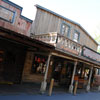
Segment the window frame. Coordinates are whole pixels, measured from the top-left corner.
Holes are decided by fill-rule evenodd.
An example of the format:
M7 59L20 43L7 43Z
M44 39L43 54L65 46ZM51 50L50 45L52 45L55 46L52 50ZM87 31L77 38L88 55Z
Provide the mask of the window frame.
M41 54L34 54L33 61L32 61L32 66L31 66L31 74L34 74L34 75L42 75L43 76L45 74L46 68L47 67L47 56L46 55L41 55ZM43 66L45 66L45 71L43 72L43 70L40 69L43 68ZM41 59L44 59L46 61L43 63L43 61L41 61ZM38 62L37 60L40 60L40 62ZM34 68L34 65L36 65ZM36 60L36 59L38 59ZM40 68L40 67L42 67ZM37 64L37 65L36 64ZM41 65L42 64L42 65ZM46 66L45 65L46 65ZM36 67L36 68L35 68Z
M80 32L74 29L73 36L73 41L74 41L77 42L81 41L80 40ZM78 33L78 40L76 41L74 40L74 37L75 33Z
M69 38L70 36L71 25L70 25L66 22L64 20L61 24L60 34L65 36ZM63 27L62 29L63 25L65 25L69 27L67 34L66 36L65 33L63 35L62 32Z

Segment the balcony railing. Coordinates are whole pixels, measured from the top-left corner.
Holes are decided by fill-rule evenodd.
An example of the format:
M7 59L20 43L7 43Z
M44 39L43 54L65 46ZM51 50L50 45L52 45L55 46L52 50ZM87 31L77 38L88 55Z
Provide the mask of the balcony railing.
M52 33L37 35L35 35L32 37L36 39L44 42L52 45L59 49L63 50L63 51L72 53L77 55L81 55L82 47L82 45L78 44L80 43L75 42L72 40L66 37L61 35L56 32L52 32Z

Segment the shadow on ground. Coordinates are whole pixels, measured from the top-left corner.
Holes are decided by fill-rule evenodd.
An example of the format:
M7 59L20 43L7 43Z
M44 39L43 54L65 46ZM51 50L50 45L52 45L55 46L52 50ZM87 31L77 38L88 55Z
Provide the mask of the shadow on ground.
M0 83L0 95L12 95L25 94L31 94L29 95L35 94L39 94L40 86L40 84L20 84L6 85L1 85Z
M20 84L6 85L1 85L0 83L0 95L18 95L22 94L35 95L39 95L40 93L40 88L41 84L31 83L30 84L28 83L29 84L25 83L24 84ZM59 94L57 95L62 94L69 94L68 91L68 89L64 87L54 87L53 90L53 95ZM86 93L85 89L81 90L83 89L78 89L77 92L77 94L82 94ZM48 88L47 86L47 90L45 94L48 95L49 86ZM91 91L94 92L98 92L96 91Z

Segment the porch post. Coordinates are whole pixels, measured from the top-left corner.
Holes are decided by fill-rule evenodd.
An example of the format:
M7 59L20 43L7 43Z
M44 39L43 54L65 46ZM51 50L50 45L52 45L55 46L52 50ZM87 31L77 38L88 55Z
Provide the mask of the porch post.
M69 87L69 93L73 93L73 85L75 73L76 71L77 61L75 61L74 66L72 77L70 86Z
M93 70L93 66L92 65L90 72L88 83L86 89L87 92L91 91L90 90L90 86L92 74Z
M47 81L46 83L48 72L49 66L51 55L52 54L49 54L47 62L46 71L45 73L43 83L42 81L40 91L42 94L46 91Z
M98 91L100 92L100 84L98 87ZM98 69L98 74L99 76L100 69Z

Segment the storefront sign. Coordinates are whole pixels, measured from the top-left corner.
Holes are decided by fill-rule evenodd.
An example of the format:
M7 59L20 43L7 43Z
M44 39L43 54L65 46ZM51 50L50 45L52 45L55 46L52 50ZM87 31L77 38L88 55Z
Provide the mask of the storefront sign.
M0 6L0 18L4 20L12 23L14 19L14 14L16 13L2 6Z
M83 49L83 51L82 55L93 60L100 62L100 54L92 50L87 47L84 46Z

